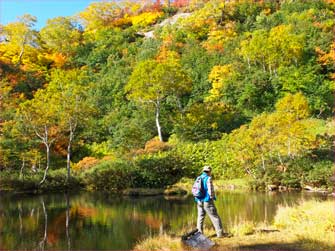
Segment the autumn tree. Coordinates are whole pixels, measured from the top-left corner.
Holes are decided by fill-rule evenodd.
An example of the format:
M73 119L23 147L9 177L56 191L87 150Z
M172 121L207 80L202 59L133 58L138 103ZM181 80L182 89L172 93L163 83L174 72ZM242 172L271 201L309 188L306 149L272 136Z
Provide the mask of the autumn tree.
M41 38L45 45L50 50L55 53L61 53L68 57L69 53L73 52L75 47L78 46L81 40L81 32L77 25L71 18L65 17L55 17L57 18L48 19L46 25L41 29L40 34Z
M304 37L301 35L294 34L292 25L281 25L271 29L270 32L263 30L257 30L249 34L249 37L241 42L239 53L246 61L250 69L251 64L257 64L262 66L264 71L268 71L272 74L276 74L278 67L282 66L286 66L292 63L298 64L297 63L302 54L302 50L304 42Z
M260 169L263 174L267 171L267 167L275 163L279 163L285 172L288 161L307 154L314 146L315 137L308 128L306 121L309 115L309 109L307 99L300 93L296 94L288 94L277 102L276 107L276 111L272 113L263 113L255 117L249 125L245 125L238 129L229 135L230 140L229 143L232 151L236 153L236 160L243 166L245 170L255 178Z
M72 146L76 135L75 134L79 126L83 126L93 112L93 108L91 104L87 102L87 91L89 87L86 74L84 71L74 70L65 71L61 70L57 70L51 73L51 81L45 91L53 97L49 100L49 104L53 107L57 107L56 115L59 121L59 127L61 131L67 134L67 182L70 176L70 166Z
M57 115L58 107L52 104L50 101L52 98L52 94L47 92L43 89L39 89L35 94L33 99L22 103L17 111L17 121L23 123L21 132L24 134L30 133L36 137L45 147L46 153L46 165L43 178L40 182L41 185L45 181L50 164L50 152L52 144L54 143L59 136L60 131L59 122L60 124L59 118Z
M1 37L2 35L2 45L1 47L5 46L4 51L0 50L3 55L2 56L10 59L14 63L18 66L21 65L23 58L24 54L29 46L31 49L37 40L37 33L33 30L33 26L34 26L37 20L33 15L26 14L18 18L18 21L10 23L6 25L1 27L0 32Z
M145 104L153 104L155 108L155 118L157 130L160 141L163 141L160 122L160 112L162 104L169 97L176 97L178 101L181 96L191 91L191 82L188 76L182 69L179 63L172 61L158 62L154 60L148 60L138 63L130 77L129 81L126 86L125 89L128 94L128 99Z
M79 18L82 22L84 24L86 32L87 31L91 31L93 32L99 29L106 27L111 26L113 21L117 18L122 17L124 13L119 3L110 1L105 1L101 2L95 2L90 4L85 10L80 13L79 14Z

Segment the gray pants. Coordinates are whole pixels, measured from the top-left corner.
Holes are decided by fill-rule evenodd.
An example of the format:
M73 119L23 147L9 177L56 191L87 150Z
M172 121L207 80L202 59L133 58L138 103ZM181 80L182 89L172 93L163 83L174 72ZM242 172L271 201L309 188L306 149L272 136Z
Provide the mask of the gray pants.
M197 204L198 215L197 222L197 228L202 234L203 232L203 225L206 213L207 213L215 229L217 236L222 236L223 232L222 223L220 218L218 214L214 203L212 199L208 202L200 202L200 200Z

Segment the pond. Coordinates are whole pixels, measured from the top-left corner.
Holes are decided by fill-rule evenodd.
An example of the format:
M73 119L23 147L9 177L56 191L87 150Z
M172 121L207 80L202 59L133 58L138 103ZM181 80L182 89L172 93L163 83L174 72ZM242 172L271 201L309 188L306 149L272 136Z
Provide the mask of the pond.
M100 193L90 193L89 192L74 194L22 195L6 194L0 194L0 250L130 250L142 239L162 233L174 234L183 231L189 231L195 228L197 211L192 197L166 198L162 196L150 197L122 197ZM223 192L218 195L216 204L226 231L234 224L247 220L258 222L272 222L279 204L291 205L303 200L307 200L315 198L324 199L314 194L306 193L289 193ZM207 217L205 224L210 224Z

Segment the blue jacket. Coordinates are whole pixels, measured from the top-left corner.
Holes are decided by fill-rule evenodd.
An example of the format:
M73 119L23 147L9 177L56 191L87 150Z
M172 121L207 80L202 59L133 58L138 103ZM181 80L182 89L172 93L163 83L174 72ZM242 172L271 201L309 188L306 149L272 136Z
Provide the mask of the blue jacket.
M199 201L203 202L207 202L211 200L211 199L210 195L208 190L209 190L208 186L212 186L211 179L211 177L206 174L208 173L204 172L201 175L202 180L204 189L205 191L205 195L204 197L199 199L200 198L195 198L196 203L197 202ZM212 187L213 199L215 200L214 190Z

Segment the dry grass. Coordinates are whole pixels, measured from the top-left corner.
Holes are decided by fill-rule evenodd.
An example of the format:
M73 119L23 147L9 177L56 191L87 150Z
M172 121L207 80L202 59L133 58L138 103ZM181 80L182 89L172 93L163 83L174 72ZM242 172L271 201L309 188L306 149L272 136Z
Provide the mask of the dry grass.
M295 207L280 207L275 218L274 226L267 226L263 224L256 225L252 222L246 222L240 223L232 227L231 232L235 235L230 238L210 238L217 244L214 249L222 251L271 250L302 250L306 251L325 250L335 250L335 243L334 228L335 224L334 207L334 202L330 201L319 202L315 201L303 202L299 205ZM186 250L182 243L180 237L172 237L165 234L160 236L150 238L145 240L136 246L135 250L158 250L169 251ZM205 233L209 236L215 233L213 230L205 229Z
M168 251L183 250L182 243L179 238L173 238L165 234L164 235L160 235L155 237L153 237L146 239L135 246L134 250L137 251Z

